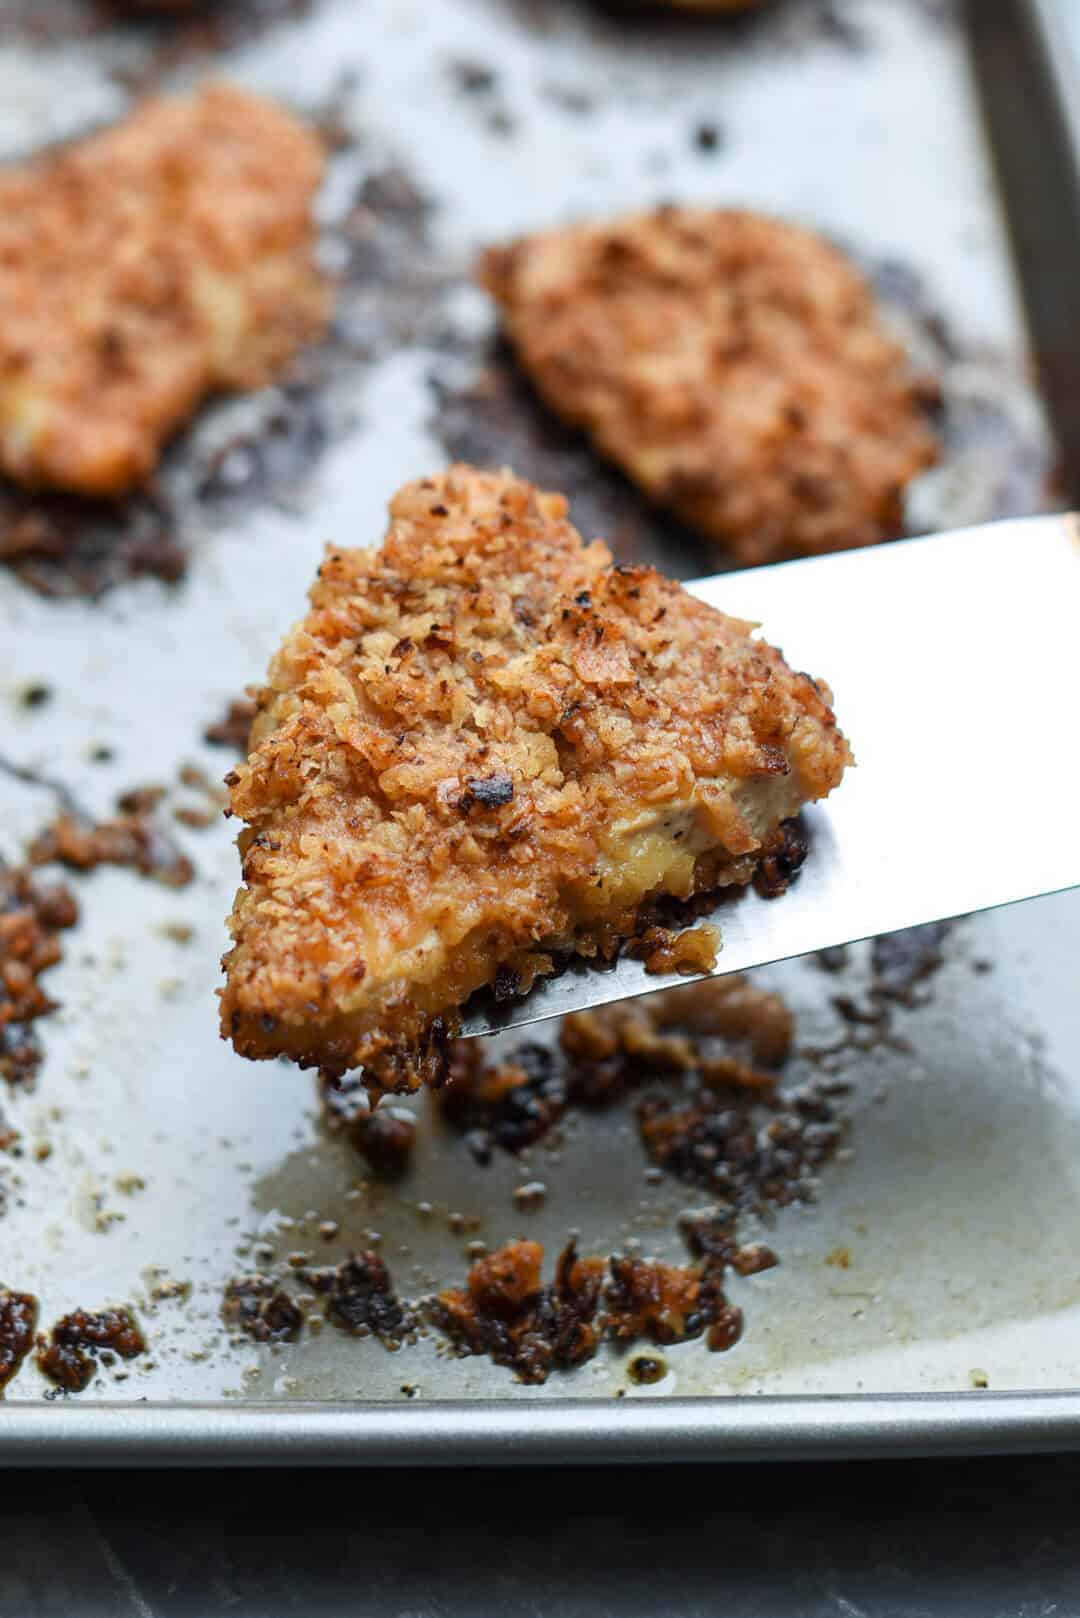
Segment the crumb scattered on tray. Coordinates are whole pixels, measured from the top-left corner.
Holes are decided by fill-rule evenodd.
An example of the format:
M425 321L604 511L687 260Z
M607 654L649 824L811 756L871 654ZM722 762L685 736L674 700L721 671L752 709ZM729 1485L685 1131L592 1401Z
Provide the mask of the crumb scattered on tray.
M553 1369L568 1370L593 1357L600 1341L595 1322L600 1303L604 1265L600 1259L579 1259L572 1242L560 1254L552 1282L542 1283L543 1246L536 1241L518 1241L474 1262L464 1288L442 1291L432 1308L432 1319L462 1354L482 1354L515 1371L521 1382L543 1383Z
M156 813L166 794L165 787L136 788L117 799L117 815L96 824L66 810L33 840L27 853L30 862L34 867L55 862L85 872L104 864L130 867L170 888L184 888L195 878L194 864L176 844Z
M80 1392L88 1386L93 1377L97 1363L109 1365L118 1357L127 1361L144 1353L147 1347L143 1334L127 1308L107 1309L93 1313L80 1308L60 1319L47 1336L38 1335L36 1363L45 1376L67 1392Z
M349 1257L336 1267L303 1268L299 1273L308 1287L325 1298L325 1316L331 1323L357 1337L376 1336L386 1348L397 1349L413 1326L412 1310L398 1300L386 1265L376 1252L369 1250Z
M735 1345L742 1333L742 1311L725 1297L724 1277L738 1250L729 1234L698 1243L696 1260L686 1267L634 1256L614 1255L609 1259L579 1258L573 1241L560 1254L552 1282L542 1282L543 1245L522 1239L478 1259L470 1269L465 1288L443 1291L428 1309L429 1318L461 1353L485 1355L512 1370L525 1383L544 1383L553 1370L570 1370L591 1358L605 1339L626 1347L643 1337L659 1345L673 1345L705 1334L708 1348L719 1352Z
M367 1114L356 1117L348 1129L348 1139L365 1160L378 1179L395 1180L403 1176L409 1166L416 1135L416 1124L412 1116L400 1109L394 1109L383 1104Z
M869 287L855 268L823 239L791 224L745 212L666 207L653 213L556 230L489 250L481 263L480 278L495 298L523 364L550 405L581 427L654 498L749 564L873 543L902 531L904 487L937 456L918 381L876 316Z
M56 1009L56 1004L41 987L40 975L63 957L60 934L78 922L78 904L68 888L61 884L48 884L32 877L28 866L7 866L0 862L0 1077L12 1084L27 1084L33 1079L41 1062L41 1052L32 1024Z
M954 924L948 922L939 922L880 936L873 941L871 959L874 994L909 1006L916 1003L918 987L939 970L944 961L940 946Z
M251 727L258 711L258 705L255 697L245 696L230 701L220 719L208 725L204 732L204 740L210 744L225 747L239 754L246 752Z
M299 1335L304 1317L295 1302L266 1275L256 1273L232 1279L226 1286L221 1310L224 1323L233 1330L239 1330L259 1343L294 1339Z
M38 1300L31 1294L0 1287L0 1396L18 1371L34 1343L38 1314Z
M496 1148L516 1153L543 1137L571 1106L602 1107L664 1074L699 1076L706 1085L737 1087L754 1095L771 1090L792 1044L792 1015L781 998L738 974L734 974L569 1016L560 1025L560 1053L535 1043L525 1043L491 1063L485 1056L483 1041L459 1041L452 1046L448 1084L437 1093L444 1116L465 1138L476 1161L486 1163Z

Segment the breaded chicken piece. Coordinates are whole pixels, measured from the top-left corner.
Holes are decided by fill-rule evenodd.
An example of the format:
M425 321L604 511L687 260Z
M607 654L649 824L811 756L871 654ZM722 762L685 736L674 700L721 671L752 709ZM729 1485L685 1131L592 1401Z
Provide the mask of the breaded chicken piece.
M458 466L399 491L382 550L329 550L311 594L311 608L275 655L246 761L228 779L231 811L247 823L240 837L244 884L234 905L222 1003L222 1031L246 1057L284 1056L335 1073L363 1064L371 1087L407 1088L440 1075L443 1046L462 1002L484 984L505 996L523 990L563 952L607 955L636 929L650 900L663 893L681 897L748 880L783 820L837 786L850 756L822 686L790 669L744 622L725 617L648 568L615 568L603 543L585 544L566 518L566 501L510 475Z
M867 284L834 248L804 229L746 212L667 207L650 214L552 231L489 250L480 262L480 279L496 299L521 362L549 404L568 420L589 430L597 445L645 489L747 564L878 542L900 531L903 487L935 459L935 444L901 350L878 325Z
M151 473L165 440L212 391L257 387L271 378L298 347L319 331L328 313L327 292L312 264L312 201L321 179L323 156L317 138L277 106L236 89L216 85L189 99L148 99L117 127L24 165L0 172L0 469L23 484L56 486L95 496L118 496Z

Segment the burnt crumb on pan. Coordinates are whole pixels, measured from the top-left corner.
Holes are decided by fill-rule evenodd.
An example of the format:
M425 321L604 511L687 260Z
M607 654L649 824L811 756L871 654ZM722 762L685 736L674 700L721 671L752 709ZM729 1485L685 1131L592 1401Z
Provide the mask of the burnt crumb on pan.
M4 484L0 488L0 564L8 567L26 585L47 597L97 597L115 583L149 575L168 583L176 583L186 571L186 552L177 537L175 516L166 497L144 490L117 503L90 500L67 494L18 491Z
M190 885L196 871L190 858L179 848L156 812L166 792L165 787L140 787L119 796L116 815L97 823L65 810L32 841L27 854L32 867L57 862L77 871L90 871L103 864L129 867L165 886L178 889Z
M52 1328L47 1337L41 1333L37 1339L36 1363L46 1377L65 1392L82 1392L93 1378L97 1363L112 1365L118 1357L127 1361L146 1352L147 1345L142 1332L128 1309L121 1307L93 1312L80 1308L61 1318Z
M203 738L208 744L227 748L241 755L246 753L251 726L258 711L258 700L251 695L232 699L227 705L221 717L208 725L203 732Z
M680 1093L652 1091L637 1104L639 1134L648 1156L664 1171L689 1184L698 1185L738 1207L759 1210L767 1204L782 1205L815 1199L818 1175L845 1140L847 1125L836 1091L836 1081L815 1078L793 1088L747 1090L736 1081L710 1085L694 1075Z
M514 1371L522 1383L544 1383L552 1370L570 1370L595 1356L599 1341L596 1318L600 1303L603 1273L603 1260L578 1258L573 1241L560 1254L552 1282L542 1282L543 1245L535 1241L516 1241L474 1262L463 1289L445 1289L430 1306L429 1317L462 1355L484 1355Z
M639 1354L627 1365L627 1373L631 1381L637 1385L645 1386L654 1384L663 1380L668 1370L666 1362L658 1356L650 1354Z
M77 901L64 884L47 884L36 879L27 865L13 866L0 862L0 1077L12 1085L30 1085L43 1057L33 1024L57 1009L57 1003L43 990L39 975L61 960L63 952L60 934L75 925L79 917Z
M488 95L496 89L498 78L496 71L489 65L472 58L456 58L447 64L451 79L462 92L469 95Z
M0 1287L0 1396L17 1373L33 1345L38 1316L38 1300L32 1294Z
M566 1111L570 1087L553 1051L533 1042L518 1047L508 1058L491 1064L485 1060L481 1040L461 1040L452 1045L448 1083L435 1094L443 1116L464 1138L476 1162L488 1164L496 1148L515 1154L543 1137Z
M296 1303L267 1276L260 1272L231 1279L226 1285L221 1309L222 1319L227 1326L244 1334L261 1343L294 1340L300 1332L305 1318Z
M580 1258L573 1240L560 1253L552 1282L542 1279L544 1248L539 1242L520 1239L474 1261L464 1288L446 1289L427 1305L427 1317L461 1355L483 1355L515 1372L520 1382L544 1383L553 1370L569 1371L591 1359L604 1339L625 1347L642 1338L659 1345L671 1345L704 1335L709 1349L729 1349L742 1336L743 1311L730 1303L724 1291L724 1276L736 1250L733 1242L702 1249L694 1263L683 1266L627 1255Z
M35 681L23 686L18 695L18 702L20 707L27 711L34 711L47 705L53 699L54 693L52 686L40 681Z
M348 1257L336 1267L302 1268L299 1273L304 1285L325 1298L325 1315L329 1322L352 1335L360 1337L376 1336L387 1349L397 1349L415 1327L414 1310L397 1297L387 1266L375 1251L367 1250Z
M227 791L218 780L210 778L200 767L186 762L178 769L176 792L183 792L186 796L177 802L170 797L172 818L178 823L193 829L205 829L219 821L224 814L227 804Z
M378 1179L391 1182L402 1178L408 1169L415 1141L416 1123L412 1116L403 1109L388 1106L384 1103L365 1115L357 1116L348 1126L347 1135L351 1145L359 1152Z
M877 997L894 1001L910 1006L916 1003L918 987L935 974L944 963L941 946L954 924L940 921L880 936L873 941L871 953L872 993Z
M681 1266L630 1256L613 1255L609 1261L610 1277L604 1292L606 1335L617 1343L628 1344L642 1337L664 1347L706 1335L706 1345L715 1352L733 1347L743 1333L743 1311L728 1301L723 1286L725 1262L712 1258L697 1266Z
M589 1109L607 1106L662 1075L698 1074L708 1084L729 1084L757 1094L774 1086L792 1043L793 1019L782 999L738 974L570 1015L562 1020L558 1053L536 1043L524 1043L492 1063L485 1059L482 1041L460 1040L451 1047L449 1082L436 1096L443 1116L464 1138L476 1162L486 1165L496 1149L516 1153L544 1137L572 1106Z
M692 132L692 143L695 149L704 154L712 154L719 150L723 142L722 132L717 124L710 121L697 123Z

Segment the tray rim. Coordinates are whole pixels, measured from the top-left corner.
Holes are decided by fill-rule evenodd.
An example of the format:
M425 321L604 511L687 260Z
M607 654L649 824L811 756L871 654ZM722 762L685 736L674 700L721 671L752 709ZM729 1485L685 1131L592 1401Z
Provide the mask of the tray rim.
M68 1467L183 1466L484 1466L742 1462L1040 1453L1080 1450L1080 1389L1045 1392L987 1391L921 1394L672 1398L434 1401L402 1406L393 1402L222 1404L9 1403L0 1413L0 1465L31 1467Z

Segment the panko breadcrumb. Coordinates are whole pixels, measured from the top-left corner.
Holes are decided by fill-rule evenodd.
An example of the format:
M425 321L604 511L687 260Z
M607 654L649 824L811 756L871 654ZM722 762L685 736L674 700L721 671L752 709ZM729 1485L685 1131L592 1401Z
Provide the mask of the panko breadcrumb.
M151 473L165 440L209 392L261 386L322 327L328 311L327 291L312 262L312 201L321 179L324 158L316 137L276 105L231 87L213 85L191 99L148 99L117 127L0 174L0 469L22 484L56 486L93 496L118 496Z
M229 777L231 810L248 824L240 836L244 883L234 905L222 1008L222 1031L246 1057L286 1056L335 1074L360 1064L370 1087L406 1088L443 1075L444 1045L459 1006L484 984L504 997L526 989L560 952L609 955L641 925L651 900L664 893L682 898L749 879L783 820L836 786L850 757L822 686L794 671L743 622L723 616L648 568L614 567L606 545L584 543L566 518L566 501L512 476L459 467L404 487L391 503L391 525L382 550L330 550L311 594L311 609L273 659L246 762Z
M653 213L546 232L489 250L480 261L479 277L495 298L520 360L551 407L582 428L649 493L747 564L874 543L901 530L903 488L936 457L936 446L903 354L878 323L867 284L839 252L806 229L748 212L664 206Z

